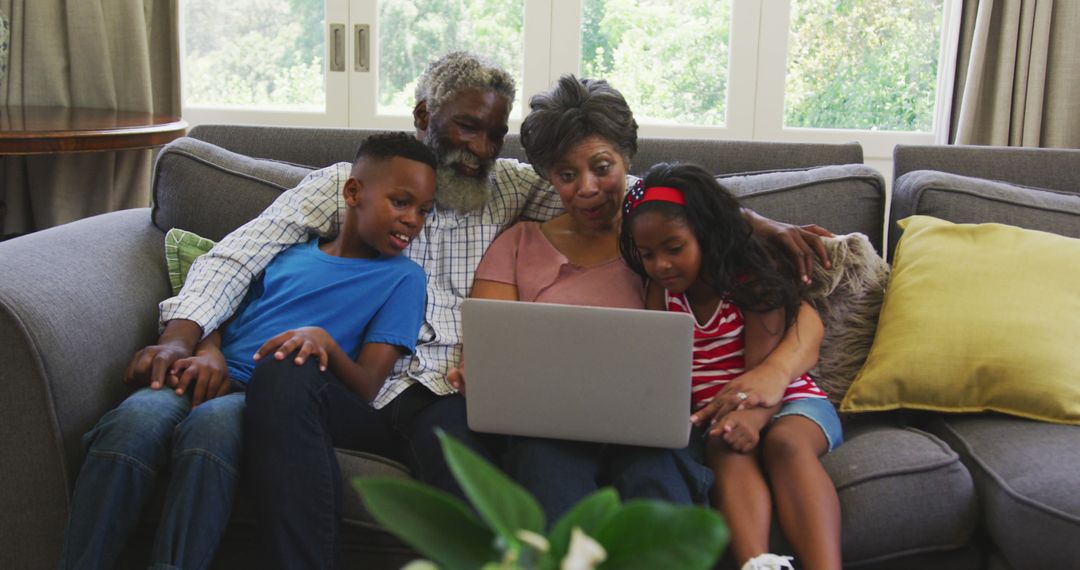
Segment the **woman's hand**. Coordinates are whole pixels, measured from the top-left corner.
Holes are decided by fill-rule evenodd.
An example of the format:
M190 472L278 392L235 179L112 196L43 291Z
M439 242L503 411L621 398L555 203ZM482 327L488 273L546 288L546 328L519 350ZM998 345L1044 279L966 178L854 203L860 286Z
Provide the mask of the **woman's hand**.
M462 364L450 370L447 375L447 380L454 389L463 396L465 396L466 390L464 372L464 365Z
M733 411L755 408L767 408L777 406L781 401L790 381L782 372L778 372L766 361L734 379L727 384L704 406L691 415L690 420L696 425L709 426Z
M205 348L198 351L195 356L180 359L176 361L169 371L169 384L175 391L177 395L182 395L190 388L192 396L192 409L204 402L227 394L230 388L228 368L223 354L215 348Z
M332 337L323 329L319 327L303 327L286 331L265 342L256 352L252 358L257 361L271 353L278 360L282 360L294 351L298 351L293 362L298 365L303 365L312 354L318 358L320 371L326 371L329 361L329 349L336 344Z

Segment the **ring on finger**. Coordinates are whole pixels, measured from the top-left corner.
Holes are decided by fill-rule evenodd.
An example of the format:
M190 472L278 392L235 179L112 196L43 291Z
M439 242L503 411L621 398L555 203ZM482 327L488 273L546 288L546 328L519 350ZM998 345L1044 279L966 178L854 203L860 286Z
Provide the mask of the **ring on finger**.
M748 399L748 394L740 391L736 393L736 398L741 401L746 401L744 400Z

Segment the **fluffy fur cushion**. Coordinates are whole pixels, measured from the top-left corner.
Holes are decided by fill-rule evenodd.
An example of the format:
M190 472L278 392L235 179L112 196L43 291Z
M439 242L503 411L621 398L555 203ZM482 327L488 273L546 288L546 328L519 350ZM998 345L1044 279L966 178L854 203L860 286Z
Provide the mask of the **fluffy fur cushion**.
M810 301L820 313L825 329L819 362L811 374L835 405L839 405L853 380L864 363L873 342L880 309L890 271L888 264L877 254L867 237L859 232L825 239L825 244L833 265L829 270L820 265L815 266L812 285L808 293Z

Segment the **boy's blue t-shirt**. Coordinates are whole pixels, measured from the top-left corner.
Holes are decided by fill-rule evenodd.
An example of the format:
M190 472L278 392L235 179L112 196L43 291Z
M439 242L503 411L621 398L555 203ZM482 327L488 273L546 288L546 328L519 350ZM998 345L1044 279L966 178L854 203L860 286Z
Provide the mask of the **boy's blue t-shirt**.
M359 259L335 257L320 251L317 238L307 243L294 245L276 256L251 289L233 319L223 330L222 349L232 379L245 383L249 382L255 366L254 354L266 341L287 330L307 326L317 326L326 330L346 354L355 360L362 344L376 342L399 346L412 353L424 315L426 277L422 269L404 256Z

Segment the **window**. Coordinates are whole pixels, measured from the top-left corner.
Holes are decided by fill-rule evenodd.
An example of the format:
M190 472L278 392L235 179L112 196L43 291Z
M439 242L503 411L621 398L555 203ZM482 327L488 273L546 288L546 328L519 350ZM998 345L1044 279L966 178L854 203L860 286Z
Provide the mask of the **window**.
M486 55L494 60L521 82L523 57L524 0L475 0L467 2L447 2L443 0L382 0L379 5L378 113L408 115L412 113L416 80L431 60L448 51L465 50ZM521 96L520 89L514 108L520 109Z
M644 136L677 136L862 143L868 162L889 159L894 143L932 143L940 89L938 77L952 72L941 67L942 37L955 26L954 0L680 0L403 0L182 0L182 69L185 118L192 124L210 121L409 129L415 80L430 60L451 49L469 49L492 57L518 78L519 91L510 126L516 130L528 98L566 73L607 79L629 98Z
M728 75L730 48L731 0L685 0L673 11L671 2L659 0L641 0L629 3L624 0L583 0L580 76L606 79L625 95L639 123L670 123L688 125L722 126L726 124Z
M893 131L932 132L935 109L939 51L942 33L943 0L895 0L888 2L861 0L800 0L792 4L786 75L784 109L784 126L790 128L828 128Z
M223 3L215 0L185 0L185 63L183 88L186 103L193 106L270 107L310 111L324 107L326 100L323 22L325 18L322 0L293 0L286 2L270 0L232 0Z

